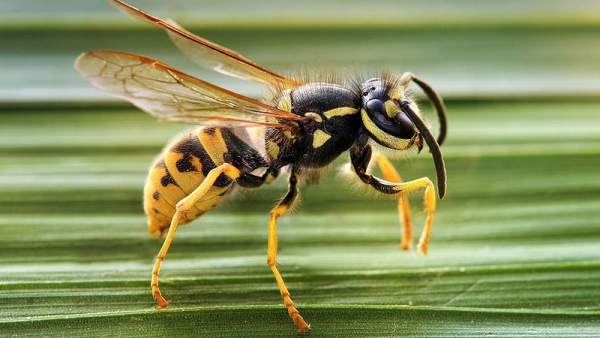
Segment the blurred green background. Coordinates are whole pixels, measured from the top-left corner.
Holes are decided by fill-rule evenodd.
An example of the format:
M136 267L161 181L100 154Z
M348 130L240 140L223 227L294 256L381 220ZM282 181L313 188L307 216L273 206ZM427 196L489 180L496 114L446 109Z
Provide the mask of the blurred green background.
M600 334L600 122L600 2L596 1L264 1L137 1L132 3L163 17L173 17L192 31L235 50L268 67L288 74L296 70L333 70L363 74L412 71L431 82L447 100L450 119L448 143L444 147L449 177L447 198L439 202L429 256L398 250L400 233L394 201L363 193L335 174L347 156L332 166L320 185L304 188L301 208L280 222L280 268L304 317L313 324L313 335L399 336L567 336ZM146 24L134 22L101 0L75 1L3 0L0 7L0 335L100 336L209 335L289 335L294 332L265 261L267 212L286 187L283 180L257 191L247 192L179 232L162 271L162 291L174 302L168 310L156 311L149 290L151 263L161 244L146 234L141 197L146 168L165 142L186 126L160 123L127 104L89 87L71 67L78 54L93 48L121 49L152 56L206 79L248 95L260 96L261 87L199 69L181 55L163 33ZM425 154L398 158L395 163L405 179L434 175L430 158ZM411 196L417 226L422 225L421 193Z

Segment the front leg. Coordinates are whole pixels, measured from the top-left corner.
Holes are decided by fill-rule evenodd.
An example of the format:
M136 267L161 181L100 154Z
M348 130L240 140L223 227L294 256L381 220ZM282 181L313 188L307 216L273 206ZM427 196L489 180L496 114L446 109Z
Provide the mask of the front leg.
M400 245L402 250L409 250L412 244L413 229L408 198L407 194L403 192L397 194L397 207L402 226L402 236ZM402 179L397 171L387 157L379 153L376 157L377 164L385 179L393 183L401 183Z
M354 145L350 151L350 155L353 168L358 177L365 183L371 186L378 191L387 194L396 194L414 191L423 188L425 189L424 198L424 207L427 214L421 238L418 244L418 250L423 254L427 254L433 220L436 208L436 204L435 187L432 181L428 177L423 177L409 182L397 183L386 181L366 173L372 155L372 151L370 145Z

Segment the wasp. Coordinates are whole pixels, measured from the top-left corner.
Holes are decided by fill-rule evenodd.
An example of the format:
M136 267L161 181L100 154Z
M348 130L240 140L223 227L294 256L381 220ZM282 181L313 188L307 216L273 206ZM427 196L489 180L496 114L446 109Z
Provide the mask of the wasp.
M172 21L158 18L119 0L111 0L112 4L131 16L162 28L181 51L198 64L220 73L265 85L273 93L266 101L258 101L184 73L152 58L121 51L96 50L81 54L74 67L95 87L123 98L158 119L200 125L195 130L183 133L164 149L150 168L144 191L144 208L149 232L158 237L166 236L152 268L151 288L153 297L162 309L168 305L159 288L159 272L179 226L195 219L215 207L228 196L235 187L256 188L271 182L282 172L288 173L288 191L270 213L268 224L267 263L272 272L290 317L300 331L309 331L310 327L294 304L277 265L278 238L277 221L293 206L299 195L299 183L313 172L325 167L344 152L349 151L351 167L359 180L382 194L395 194L403 226L402 248L408 249L412 240L412 226L406 193L424 188L425 224L418 248L423 253L427 253L431 229L436 206L436 187L427 176L404 183L386 156L373 153L372 146L377 145L400 152L415 148L420 151L426 142L432 156L437 175L437 192L441 200L446 190L446 169L440 147L446 137L447 121L443 100L429 84L411 73L395 76L389 74L354 83L308 81L280 75L223 46L193 34ZM411 83L418 85L426 94L436 111L441 127L436 139L407 90ZM371 162L377 163L385 179L371 175L368 169Z

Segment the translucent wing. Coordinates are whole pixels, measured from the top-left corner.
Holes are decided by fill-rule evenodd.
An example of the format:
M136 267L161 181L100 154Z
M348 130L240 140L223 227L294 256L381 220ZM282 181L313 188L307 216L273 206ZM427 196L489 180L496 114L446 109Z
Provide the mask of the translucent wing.
M176 70L154 59L126 52L98 50L82 54L76 61L75 68L89 81L98 88L126 99L143 110L160 119L214 126L231 127L265 125L287 128L294 127L294 122L301 121L302 117L276 108L201 80Z
M254 80L269 85L275 85L286 88L299 86L299 82L282 76L267 69L257 64L240 54L211 41L205 39L190 32L173 22L161 19L153 16L120 0L110 0L114 5L135 18L157 25L166 31L176 46L186 54L192 60L200 65L224 74L248 80Z

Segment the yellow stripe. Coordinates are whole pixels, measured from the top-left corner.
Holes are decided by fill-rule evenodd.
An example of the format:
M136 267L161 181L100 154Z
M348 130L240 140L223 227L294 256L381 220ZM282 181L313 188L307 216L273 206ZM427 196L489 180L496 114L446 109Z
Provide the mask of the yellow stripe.
M183 158L184 154L168 150L164 153L164 161L171 175L183 191L187 194L191 193L204 179L204 176L202 172L202 165L199 159L192 155L190 161L197 171L181 172L177 169L177 162Z
M291 90L286 90L280 97L280 99L277 105L278 109L290 112L292 111L291 96Z
M163 198L159 198L158 201L153 198L153 194L157 191L152 182L148 182L144 189L144 210L148 217L155 219L163 223L168 223L175 211L173 206L172 206ZM153 209L157 209L159 213L155 213Z
M308 112L303 115L307 117L308 117L314 120L319 123L320 123L324 120L322 118L319 114L312 112Z
M267 152L272 159L276 159L279 157L280 149L278 145L272 140L266 140L266 144Z
M331 136L320 129L318 129L314 132L313 136L313 140L312 147L314 148L318 148L322 146L325 142L331 138Z
M384 105L385 105L385 107L386 113L388 117L393 118L396 116L399 111L399 108L395 102L391 100L387 100Z
M145 200L148 204L148 206L155 207L168 217L171 217L175 211L175 206L178 201L185 197L185 193L178 187L172 184L167 185L167 187L162 186L161 181L164 176L165 176L166 172L165 168L154 165L150 170L148 178L145 188ZM160 195L159 201L154 201L151 197L156 190Z
M375 124L370 118L364 109L361 109L361 116L363 124L372 135L385 146L394 149L402 150L406 149L409 141L407 140L401 139L387 133L378 128Z
M219 165L224 163L224 155L228 150L227 146L222 136L221 129L219 128L214 128L214 133L207 133L205 128L198 130L198 137L204 149L208 153L215 165Z
M338 107L340 108L335 108L327 111L322 114L328 118L331 118L337 116L343 116L357 113L358 109L351 107Z
M283 130L283 134L286 138L292 140L290 139L294 139L294 136L290 130L286 129L287 130Z

